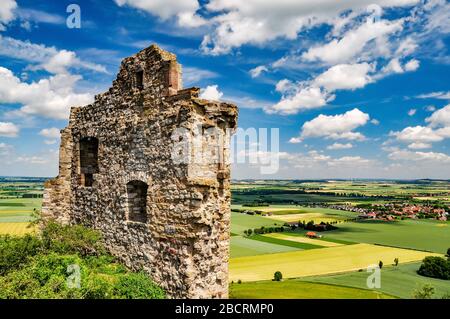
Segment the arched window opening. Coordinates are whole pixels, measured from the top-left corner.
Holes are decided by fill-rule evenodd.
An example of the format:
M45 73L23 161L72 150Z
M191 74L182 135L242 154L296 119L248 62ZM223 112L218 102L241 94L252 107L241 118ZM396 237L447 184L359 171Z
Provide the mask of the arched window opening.
M128 209L128 220L136 222L147 223L147 195L148 185L141 181L130 181L127 185Z
M93 174L98 173L98 139L94 137L85 137L80 140L80 164L81 184L88 187L92 186L94 181Z

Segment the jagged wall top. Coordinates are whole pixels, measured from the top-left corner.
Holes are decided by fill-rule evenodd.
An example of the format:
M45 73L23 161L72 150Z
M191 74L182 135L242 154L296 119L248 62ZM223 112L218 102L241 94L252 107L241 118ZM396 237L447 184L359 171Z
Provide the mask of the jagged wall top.
M182 88L182 73L181 66L177 61L176 55L166 51L154 44L132 56L123 59L117 77L113 82L112 86L106 94L111 93L115 91L120 94L128 94L139 93L142 91L152 94L156 98L174 95L178 93ZM96 100L100 99L102 95L97 95Z

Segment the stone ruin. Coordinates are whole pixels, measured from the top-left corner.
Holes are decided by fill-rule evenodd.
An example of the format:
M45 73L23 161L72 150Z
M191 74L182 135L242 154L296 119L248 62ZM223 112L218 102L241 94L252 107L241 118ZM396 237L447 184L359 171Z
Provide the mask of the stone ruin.
M228 270L230 227L230 166L229 162L230 136L236 128L238 109L232 104L201 99L198 88L182 89L181 68L174 55L153 45L123 60L117 77L109 91L96 96L94 103L81 107L72 107L68 126L62 130L59 160L59 175L45 184L42 218L48 220L53 219L63 224L82 224L101 231L105 243L110 252L132 269L145 271L174 298L228 298Z

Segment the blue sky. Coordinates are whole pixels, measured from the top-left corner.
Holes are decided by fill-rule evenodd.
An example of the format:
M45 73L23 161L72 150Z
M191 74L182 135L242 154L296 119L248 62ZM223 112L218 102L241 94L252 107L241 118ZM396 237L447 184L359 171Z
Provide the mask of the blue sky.
M141 0L29 1L3 0L0 6L0 169L0 175L53 176L57 175L58 130L64 127L70 106L88 104L94 95L107 90L115 76L122 59L153 43L175 53L183 67L184 87L197 86L202 88L202 97L234 102L240 107L239 128L278 128L280 133L279 149L270 151L280 159L279 169L275 174L263 175L258 165L234 164L232 176L239 178L450 178L450 55L449 51L450 7L448 1L388 0L311 1L295 0L265 1L212 0L208 1ZM81 29L71 29L66 26L67 5L77 3L81 9Z

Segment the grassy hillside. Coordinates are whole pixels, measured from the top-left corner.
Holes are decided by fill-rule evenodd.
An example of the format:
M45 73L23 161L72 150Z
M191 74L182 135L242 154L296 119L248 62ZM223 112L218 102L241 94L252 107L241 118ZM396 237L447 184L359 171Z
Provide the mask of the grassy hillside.
M249 215L242 213L231 212L231 217L232 221L231 228L231 232L235 234L240 234L240 235L244 234L244 231L248 229L252 229L256 228L278 225L280 226L284 224L284 222L276 221L268 218L262 217L255 215Z
M375 290L402 298L411 298L415 289L422 287L425 284L429 284L435 288L435 296L433 297L440 298L446 294L450 294L450 281L431 278L421 276L416 273L420 266L420 263L412 263L396 266L398 267L383 267L381 271L381 288ZM337 275L306 278L304 280L313 282L339 285L360 288L367 288L366 281L368 276L368 272L353 272L344 274Z
M422 260L424 257L435 254L425 252L365 244L354 244L341 246L273 254L233 258L229 261L230 276L229 280L238 281L238 280L247 281L267 280L272 279L275 271L281 271L284 278L293 278L353 271L361 269L365 269L370 265L377 264L381 260L386 264L392 263L395 258L399 258L402 263Z
M298 250L298 248L266 242L245 238L241 236L233 236L231 239L231 243L230 247L231 253L231 258L246 256L251 256L256 255L276 253L283 252L294 251Z
M425 250L444 254L450 245L450 222L442 222L427 220L405 220L403 221L391 222L369 221L339 224L339 229L334 231L327 232L326 237L356 242L378 244L413 249Z
M333 285L314 283L304 282L297 280L287 280L282 282L264 281L243 283L239 284L235 283L230 285L230 298L235 299L239 298L248 299L260 299L264 298L283 299L356 299L389 299L394 297L380 292L364 289L345 287Z

